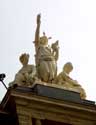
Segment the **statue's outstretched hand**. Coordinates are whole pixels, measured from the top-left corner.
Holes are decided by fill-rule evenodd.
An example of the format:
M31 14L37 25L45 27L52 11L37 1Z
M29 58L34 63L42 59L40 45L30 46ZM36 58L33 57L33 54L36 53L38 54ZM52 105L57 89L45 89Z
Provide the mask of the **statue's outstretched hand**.
M37 24L40 24L41 20L40 22L41 14L38 14L37 17Z

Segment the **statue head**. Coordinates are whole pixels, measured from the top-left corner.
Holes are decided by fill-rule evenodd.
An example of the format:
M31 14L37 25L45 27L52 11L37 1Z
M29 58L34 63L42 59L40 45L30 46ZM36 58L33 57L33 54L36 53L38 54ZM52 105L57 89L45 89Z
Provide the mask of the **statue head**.
M23 53L25 54L22 54L19 58L19 59L23 66L27 65L29 60L29 54Z
M63 71L67 73L68 74L73 70L73 66L71 62L68 62L64 65L63 70Z
M40 36L40 41L39 41L41 45L47 45L48 43L48 39L46 35L45 36L45 32L43 32L43 36L41 38Z

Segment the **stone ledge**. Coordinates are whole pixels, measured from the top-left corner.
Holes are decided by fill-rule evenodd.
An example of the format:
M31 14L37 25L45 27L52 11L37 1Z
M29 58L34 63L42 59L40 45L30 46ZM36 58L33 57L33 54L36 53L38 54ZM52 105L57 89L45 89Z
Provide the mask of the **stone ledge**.
M84 100L80 98L80 94L77 92L76 92L62 88L58 86L58 87L53 85L47 84L49 85L43 84L37 84L39 83L35 84L37 83L34 84L30 87L19 87L21 86L16 87L16 91L25 92L25 93L28 92L32 92L37 95L42 96L44 96L50 98L61 100L63 100L76 103L93 106L94 105L95 107L95 102L93 101L88 100Z

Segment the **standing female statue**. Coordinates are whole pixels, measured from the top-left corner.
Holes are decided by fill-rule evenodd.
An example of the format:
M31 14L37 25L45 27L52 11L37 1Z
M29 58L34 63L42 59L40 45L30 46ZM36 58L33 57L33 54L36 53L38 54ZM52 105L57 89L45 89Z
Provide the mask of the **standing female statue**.
M56 63L58 59L58 41L55 42L52 46L51 48L48 44L48 39L50 38L47 38L47 37L44 32L42 37L40 37L40 22L41 24L40 18L41 18L40 14L38 15L37 16L37 25L35 35L35 42L34 40L36 53L35 58L36 66L38 78L40 78L42 81L47 82L52 82L56 76L57 74L57 63Z

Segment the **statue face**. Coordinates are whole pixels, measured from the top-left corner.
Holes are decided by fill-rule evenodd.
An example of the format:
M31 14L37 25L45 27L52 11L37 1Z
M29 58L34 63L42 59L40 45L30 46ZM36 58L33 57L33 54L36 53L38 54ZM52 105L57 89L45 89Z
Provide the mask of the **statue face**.
M40 44L43 45L47 45L48 43L48 38L46 36L42 36L41 38L40 36Z
M72 66L69 65L67 68L67 69L70 73L73 69Z
M25 56L27 57L24 57L22 64L25 65L27 65L29 60L29 57Z
M69 62L65 64L63 68L63 71L67 72L65 73L70 73L73 69L72 63Z
M22 54L20 57L20 61L22 64L23 65L27 65L29 60L29 54Z

